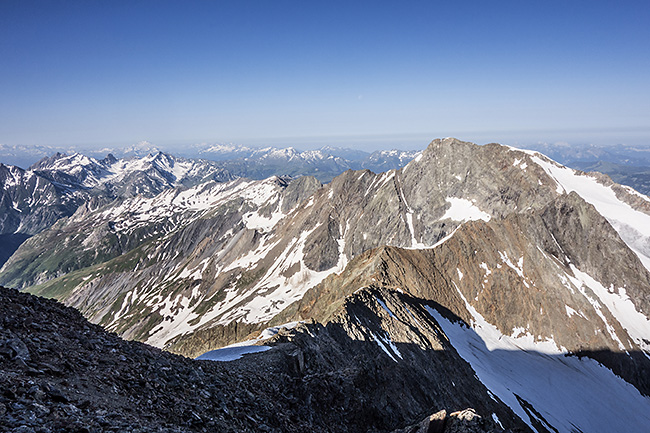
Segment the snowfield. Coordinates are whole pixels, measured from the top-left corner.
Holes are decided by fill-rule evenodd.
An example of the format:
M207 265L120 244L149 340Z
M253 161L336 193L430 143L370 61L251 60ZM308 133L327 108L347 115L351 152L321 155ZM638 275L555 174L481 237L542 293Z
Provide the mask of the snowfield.
M570 433L575 431L612 433L616 431L645 432L650 424L650 398L642 396L637 389L594 360L569 356L551 340L536 342L532 335L517 337L504 335L494 326L488 322L465 300L466 306L474 318L470 328L450 322L434 309L426 307L430 314L440 325L459 355L469 363L482 383L495 395L506 404L536 432L533 421L539 422L553 430ZM526 408L528 404L532 406L536 412Z
M226 346L215 350L209 351L194 359L200 360L223 361L230 361L240 359L243 355L262 352L271 349L271 347L262 345L255 345L276 335L280 329L292 329L302 322L290 322L282 325L267 328L260 333L259 337L252 340L244 341Z

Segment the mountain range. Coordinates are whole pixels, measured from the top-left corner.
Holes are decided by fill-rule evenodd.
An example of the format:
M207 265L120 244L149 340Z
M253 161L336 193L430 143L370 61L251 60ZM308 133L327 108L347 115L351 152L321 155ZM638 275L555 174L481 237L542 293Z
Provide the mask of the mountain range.
M49 227L61 218L70 217L80 208L93 209L117 199L135 196L153 196L169 188L192 185L210 180L225 181L236 178L226 170L209 161L178 158L159 152L142 158L118 160L110 154L100 161L80 154L65 155L59 153L39 161L26 170L17 167L0 164L0 216L0 236L3 241L0 250L0 259L2 264L25 239Z
M199 153L209 156L212 160L182 158L163 153L146 142L120 152L120 159L110 154L100 160L77 153L70 155L59 153L43 158L25 170L15 166L0 164L0 181L3 187L0 198L0 207L3 211L0 218L0 264L4 263L24 240L48 227L61 218L71 216L82 204L93 208L114 200L139 195L149 197L171 188L192 186L210 179L221 182L243 177L259 180L274 176L294 176L313 175L321 181L329 181L335 176L349 169L365 167L380 171L403 166L420 152L392 151L377 151L371 154L348 149L326 148L316 151L300 152L292 148L274 148L254 149L241 146L212 146ZM23 149L10 149L4 145L4 152L22 154ZM355 162L333 154L359 158Z
M118 160L91 160L87 170L62 169L61 156L42 161L26 173L48 180L54 191L65 191L60 185L79 185L60 197L74 197L100 190L106 199L83 202L70 214L26 240L0 269L0 284L61 301L78 310L90 321L129 340L136 340L185 356L221 359L227 351L256 352L233 362L238 365L289 359L315 406L334 408L344 431L389 431L402 428L443 409L450 413L471 407L487 423L483 429L519 429L525 431L644 431L650 419L650 199L632 188L614 183L608 176L569 169L541 154L492 143L480 146L450 138L434 141L402 167L376 173L368 169L348 170L324 184L312 176L254 179L234 178L242 172L211 163L175 162L177 175L156 191L153 173L139 195L112 176ZM308 155L287 150L265 156L266 160L309 160ZM382 161L404 164L410 157L386 153ZM355 418L359 410L372 415L367 419ZM57 175L40 176L48 167Z

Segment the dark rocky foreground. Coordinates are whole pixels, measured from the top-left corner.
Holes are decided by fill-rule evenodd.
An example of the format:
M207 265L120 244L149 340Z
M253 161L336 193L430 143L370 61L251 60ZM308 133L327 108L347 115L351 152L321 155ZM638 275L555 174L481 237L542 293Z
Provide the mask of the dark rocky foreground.
M389 431L400 428L405 432L446 431L497 431L492 421L478 416L471 410L430 417L424 415L399 425L400 415L382 412L372 395L359 396L360 389L372 388L373 384L355 382L364 380L364 376L331 368L328 374L306 371L304 356L293 344L280 341L274 349L257 355L248 355L238 361L225 363L193 360L165 352L138 342L125 341L88 322L75 310L53 301L28 295L11 289L0 288L0 431L17 432L101 432L105 431L132 432L224 432ZM439 408L431 408L430 413L438 412Z

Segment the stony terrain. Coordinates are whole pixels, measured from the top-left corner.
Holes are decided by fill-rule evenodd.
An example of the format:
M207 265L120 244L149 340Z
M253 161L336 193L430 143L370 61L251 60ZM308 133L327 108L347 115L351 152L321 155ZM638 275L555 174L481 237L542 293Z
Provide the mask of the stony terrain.
M408 425L415 426L403 431L414 431L427 412L436 413L444 409L449 415L446 429L428 431L471 432L502 431L489 419L482 418L458 405L472 397L474 390L451 390L441 386L426 393L414 393L410 399L394 399L394 392L404 393L405 382L391 380L405 373L392 368L392 361L380 358L362 364L353 359L368 348L359 348L356 355L339 353L339 359L348 358L348 363L336 363L337 359L328 357L328 351L341 351L335 345L324 351L318 345L335 343L342 334L312 324L315 339L304 332L287 332L276 336L273 349L258 355L247 355L243 359L226 363L194 360L170 354L140 343L124 341L87 322L77 311L52 301L2 288L0 292L0 431L23 432L196 432L209 431L232 432L297 432L312 431L335 432L388 431ZM456 379L470 383L474 380L471 374L461 372L453 373L454 356L451 352L443 363ZM431 394L442 393L447 395L447 400L434 406L423 403L431 400ZM503 423L508 410L487 398L483 403L499 411ZM414 399L423 398L416 407L410 406Z

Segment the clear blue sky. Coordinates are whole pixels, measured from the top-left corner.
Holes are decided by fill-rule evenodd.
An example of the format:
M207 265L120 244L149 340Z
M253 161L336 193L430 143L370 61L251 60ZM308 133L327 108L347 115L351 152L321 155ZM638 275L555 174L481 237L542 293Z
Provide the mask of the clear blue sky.
M453 136L478 142L601 141L650 144L650 1L618 1L425 1L319 1L51 1L1 0L0 5L0 143L12 145L129 144L148 139L155 144L229 141L256 142L289 140L294 145L304 137L421 137L425 142L440 136Z

